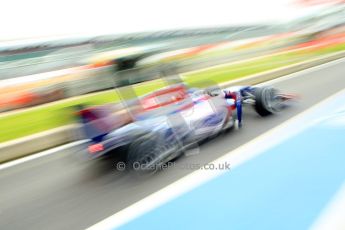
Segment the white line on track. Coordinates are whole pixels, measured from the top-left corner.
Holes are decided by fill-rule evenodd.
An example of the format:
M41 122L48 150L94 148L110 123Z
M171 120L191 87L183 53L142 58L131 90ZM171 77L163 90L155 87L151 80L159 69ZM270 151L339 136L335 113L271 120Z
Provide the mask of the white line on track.
M301 76L302 75L308 74L326 68L330 67L345 61L345 58L342 58L329 62L319 65L303 70L290 74L274 79L267 82L264 82L257 85L258 86L262 86L272 84L274 84Z
M85 140L81 140L83 141L79 141L71 143L51 149L35 154L25 157L12 161L6 163L0 164L0 170L5 169L33 160L50 155L69 148L80 144L85 142ZM267 85L276 83L288 80L302 75L317 71L321 69L327 68L337 64L341 62L345 61L345 57L337 60L329 62L324 64L299 71L295 73L291 74L266 82L260 84L257 86L263 85Z
M345 221L344 217L345 209L345 185L344 183L332 200L321 214L317 220L312 226L310 229L313 230L330 230L328 229L337 230L344 230L345 228Z
M86 142L86 140L82 140L78 141L70 143L60 146L50 149L35 154L20 158L19 159L8 162L1 164L0 165L0 170L6 169L17 165L43 157L47 156L66 149L79 145Z
M345 89L319 102L310 108L295 116L274 128L234 150L229 152L212 162L213 165L218 165L226 163L230 163L232 169L261 154L280 143L304 130L314 124L315 119L319 117L325 106L329 105L329 102L338 96L345 93ZM122 210L87 229L90 230L97 230L114 229L142 215L167 202L220 175L227 171L213 170L204 170L200 169L193 172L158 191L150 195ZM260 149L256 148L260 145Z

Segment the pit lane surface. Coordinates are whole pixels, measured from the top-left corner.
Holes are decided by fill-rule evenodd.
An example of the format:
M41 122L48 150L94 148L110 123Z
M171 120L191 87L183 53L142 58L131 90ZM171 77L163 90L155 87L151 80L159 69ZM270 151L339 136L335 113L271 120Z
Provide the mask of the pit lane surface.
M92 162L84 162L78 156L78 146L54 154L8 168L0 170L0 226L5 229L83 229L92 225L184 176L192 172L192 169L182 169L178 167L170 168L149 178L133 178L125 172L116 171L116 163L114 159ZM200 154L181 158L175 163L181 166L189 164L205 164L225 154L305 110L327 97L345 88L344 69L345 59L313 71L304 72L297 77L289 78L273 83L273 85L285 91L299 94L301 98L300 102L292 105L279 115L263 118L259 117L250 108L245 109L244 124L242 130L234 130L228 134L220 136L200 147Z

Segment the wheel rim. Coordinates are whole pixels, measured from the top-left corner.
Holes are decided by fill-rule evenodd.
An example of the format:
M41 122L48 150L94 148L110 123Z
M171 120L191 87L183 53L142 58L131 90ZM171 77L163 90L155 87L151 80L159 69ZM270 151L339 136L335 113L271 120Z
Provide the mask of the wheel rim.
M279 105L281 104L277 97L276 91L273 89L267 89L267 91L265 91L265 101L267 108L270 112L278 112L279 110Z

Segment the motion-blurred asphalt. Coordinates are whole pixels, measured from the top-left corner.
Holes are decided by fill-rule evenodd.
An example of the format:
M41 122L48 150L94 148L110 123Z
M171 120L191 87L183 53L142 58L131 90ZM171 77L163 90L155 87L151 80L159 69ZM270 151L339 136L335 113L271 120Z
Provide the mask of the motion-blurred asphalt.
M192 172L192 170L172 168L162 171L149 178L135 178L125 172L116 171L116 163L115 159L96 161L83 161L78 150L77 146L63 151L9 168L0 171L0 228L5 229L83 229L92 225L167 185ZM239 130L234 130L202 145L199 154L178 159L176 163L180 165L190 163L198 163L205 164L223 155L307 109L315 104L345 87L345 60L331 66L293 78L273 84L283 91L299 94L301 98L299 102L294 103L280 114L264 118L259 117L250 107L245 109L244 124L243 128Z

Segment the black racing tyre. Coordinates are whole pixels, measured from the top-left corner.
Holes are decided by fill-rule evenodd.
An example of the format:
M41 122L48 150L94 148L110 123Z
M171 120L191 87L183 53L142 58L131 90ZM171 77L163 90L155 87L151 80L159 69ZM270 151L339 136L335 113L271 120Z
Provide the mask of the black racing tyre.
M281 109L281 102L280 100L277 96L278 92L277 90L271 87L259 87L261 88L256 88L254 92L255 99L255 103L254 107L256 112L261 116L267 116L271 114L279 112Z
M151 175L155 173L162 165L173 157L176 157L178 149L179 149L177 143L168 139L164 140L161 135L157 134L148 134L141 137L136 140L130 145L127 157L127 164L129 169L137 174L142 175Z

